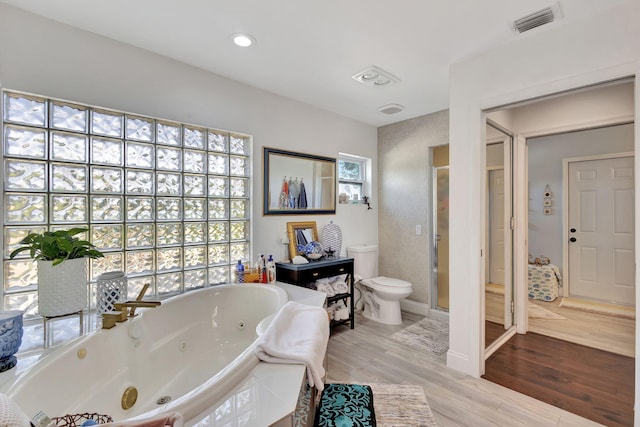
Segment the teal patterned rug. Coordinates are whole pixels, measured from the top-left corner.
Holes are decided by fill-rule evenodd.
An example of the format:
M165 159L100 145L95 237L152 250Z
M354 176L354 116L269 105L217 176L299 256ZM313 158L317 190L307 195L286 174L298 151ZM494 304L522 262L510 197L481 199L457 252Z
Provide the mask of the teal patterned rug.
M350 384L326 384L332 398L324 403L330 403L324 423L316 424L320 426L355 427L373 425L366 422L374 422L381 427L438 427L424 392L422 386L416 385L394 384L370 384L366 385ZM360 422L340 417L346 413L354 414L345 403L345 398L335 399L335 395L346 394L342 392L354 388L356 400L359 404L358 413L367 414L372 408L368 405L372 400L375 417L364 419ZM296 427L308 427L306 423L295 422ZM373 399L368 393L369 387L373 393ZM330 423L326 423L330 419Z
M376 418L374 410L374 402L371 387L366 385L354 384L337 384L333 383L326 385L322 394L316 415L315 426L320 427L376 427Z

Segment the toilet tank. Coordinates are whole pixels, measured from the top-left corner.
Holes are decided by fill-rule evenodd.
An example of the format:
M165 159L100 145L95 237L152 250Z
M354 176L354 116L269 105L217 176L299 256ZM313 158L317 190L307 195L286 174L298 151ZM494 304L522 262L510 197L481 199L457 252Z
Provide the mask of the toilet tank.
M363 278L372 278L377 276L377 245L356 245L347 247L347 255L354 259L354 275Z

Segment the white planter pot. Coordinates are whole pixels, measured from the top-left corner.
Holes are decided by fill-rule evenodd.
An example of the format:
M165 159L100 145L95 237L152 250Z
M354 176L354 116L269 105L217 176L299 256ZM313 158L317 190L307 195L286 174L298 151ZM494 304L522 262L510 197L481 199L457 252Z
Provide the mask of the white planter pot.
M39 314L44 317L60 316L77 312L86 308L88 299L88 285L87 258L66 260L56 266L52 266L53 261L38 261L38 300Z

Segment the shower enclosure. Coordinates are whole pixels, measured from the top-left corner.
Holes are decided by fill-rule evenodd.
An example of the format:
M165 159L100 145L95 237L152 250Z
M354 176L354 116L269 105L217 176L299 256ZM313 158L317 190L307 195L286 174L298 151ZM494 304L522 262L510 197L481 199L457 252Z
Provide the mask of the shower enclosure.
M431 308L448 311L449 307L449 157L448 153L449 145L433 147L432 153L433 169L432 187L433 201L433 211L432 215L433 229L433 265L432 288Z

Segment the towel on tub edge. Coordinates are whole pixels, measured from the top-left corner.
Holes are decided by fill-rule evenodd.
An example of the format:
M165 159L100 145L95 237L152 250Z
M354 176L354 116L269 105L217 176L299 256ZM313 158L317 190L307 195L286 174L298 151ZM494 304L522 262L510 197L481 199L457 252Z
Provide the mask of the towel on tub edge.
M0 426L5 427L30 427L31 425L29 418L10 397L0 393Z
M310 386L316 387L319 392L324 388L323 379L325 372L323 364L330 331L327 313L324 308L305 305L289 300L276 315L259 340L256 349L256 353L259 359L270 363L293 364L305 364L307 368L307 375Z
M127 421L120 421L103 424L100 427L183 427L184 419L180 413L176 412L167 413L150 418Z

